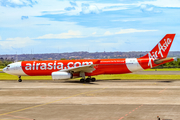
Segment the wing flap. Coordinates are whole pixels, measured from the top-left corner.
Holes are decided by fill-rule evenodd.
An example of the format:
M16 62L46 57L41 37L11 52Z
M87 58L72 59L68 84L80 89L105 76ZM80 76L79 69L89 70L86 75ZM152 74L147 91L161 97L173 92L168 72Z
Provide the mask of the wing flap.
M93 64L89 65L80 66L78 67L74 67L67 69L60 70L60 72L72 72L76 73L81 72L85 72L90 73L94 71L96 69L93 67L99 64L100 64L100 60L93 61Z

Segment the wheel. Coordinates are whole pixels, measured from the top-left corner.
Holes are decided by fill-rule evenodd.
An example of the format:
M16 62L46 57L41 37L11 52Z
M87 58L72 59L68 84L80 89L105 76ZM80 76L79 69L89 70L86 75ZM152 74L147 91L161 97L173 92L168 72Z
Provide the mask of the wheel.
M80 82L83 83L86 81L84 79L80 79Z
M89 78L87 78L86 81L88 83L92 80Z
M18 82L22 82L22 79L19 79Z
M92 78L91 81L94 82L96 81L96 78Z

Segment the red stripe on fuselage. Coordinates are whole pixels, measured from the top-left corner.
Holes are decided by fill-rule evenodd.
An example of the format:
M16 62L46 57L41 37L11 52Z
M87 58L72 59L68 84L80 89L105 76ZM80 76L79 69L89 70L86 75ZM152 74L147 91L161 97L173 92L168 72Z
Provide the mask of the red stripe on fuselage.
M27 75L32 76L50 75L51 75L52 72L59 71L59 70L71 68L85 65L96 64L94 63L98 60L53 60L49 61L23 61L21 66L23 70ZM98 65L96 66L95 67L96 71L95 69L92 73L86 73L87 76L90 76L102 74L115 74L130 73L130 72L126 66L125 61L125 59L102 59Z
M102 74L120 74L127 73L131 73L127 67L125 61L125 59L101 59L100 64L95 67L97 69L91 73L86 73L87 76L90 76Z
M85 73L86 76L91 76L103 74L118 74L131 73L131 72L127 67L126 62L125 64L125 59L101 59L100 62L97 63L98 60L92 59L94 60L60 60L42 61L24 61L20 64L23 66L21 66L25 74L29 75L30 76L38 76L51 75L52 72L59 71L59 70L71 68L86 65L97 64L94 68L96 69L91 73ZM150 62L154 68L155 67L162 64L173 61L174 59L169 60L157 65L157 64L154 63L154 61L148 58L137 58L137 60L140 65L143 69L148 69L150 68L150 64L149 66ZM79 76L78 72L73 75L75 76Z

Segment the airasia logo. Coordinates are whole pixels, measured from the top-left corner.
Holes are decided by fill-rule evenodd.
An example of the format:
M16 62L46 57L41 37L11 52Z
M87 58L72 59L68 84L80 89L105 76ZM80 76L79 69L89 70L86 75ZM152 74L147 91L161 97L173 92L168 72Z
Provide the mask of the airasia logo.
M69 62L66 64L65 65L61 62L53 61L55 62L43 63L39 63L35 61L36 62L30 63L26 63L25 70L29 71L30 70L60 70L65 69L74 68L87 65L91 65L94 63L92 62Z
M158 50L154 52L150 53L151 52L148 53L149 59L148 67L149 66L151 66L152 69L152 60L154 60L158 58L158 55L161 55L159 56L163 58L164 57L163 52L165 52L169 45L171 44L172 40L173 39L168 38L166 39L164 39L164 41L163 45L160 43L158 43Z
M159 49L158 54L160 54L163 59L163 56L162 51L165 52L172 40L169 38L168 37L166 42L166 39L164 39L164 43L165 42L162 46L159 42L158 47Z

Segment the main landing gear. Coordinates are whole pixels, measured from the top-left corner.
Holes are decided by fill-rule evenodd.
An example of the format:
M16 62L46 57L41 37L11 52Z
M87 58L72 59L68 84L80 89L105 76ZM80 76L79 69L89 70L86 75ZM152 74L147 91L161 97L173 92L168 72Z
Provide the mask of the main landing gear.
M80 79L81 84L82 83L86 83L95 82L96 80L96 78L93 78L89 77L85 79L84 78Z
M80 79L80 82L83 83L95 82L97 80L95 78L91 78L91 76L90 76L87 78L85 78L85 72L80 72L80 77L82 77L82 79Z
M18 82L22 82L21 76L19 76L19 78Z

